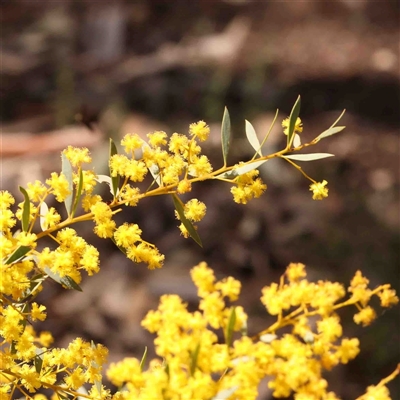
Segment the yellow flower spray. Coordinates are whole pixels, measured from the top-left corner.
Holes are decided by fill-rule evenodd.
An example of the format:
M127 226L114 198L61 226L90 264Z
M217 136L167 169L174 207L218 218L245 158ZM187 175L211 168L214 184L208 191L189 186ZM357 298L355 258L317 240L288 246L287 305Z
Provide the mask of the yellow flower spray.
M241 283L230 276L218 281L207 264L202 263L191 270L191 277L197 287L200 300L198 310L189 312L185 303L176 295L163 295L157 310L149 312L142 322L143 327L156 335L154 342L157 357L146 365L145 359L127 358L110 366L105 374L116 387L113 391L103 385L102 367L106 361L107 349L100 344L88 343L77 337L65 348L53 348L51 332L36 333L30 322L46 320L46 307L34 301L45 281L51 279L67 289L79 290L83 270L90 276L100 271L99 252L71 227L75 223L92 220L95 234L102 238L109 238L132 261L146 264L150 270L162 267L164 258L155 245L146 241L145 234L136 223L117 226L113 218L124 206L135 207L149 196L170 195L174 202L179 229L184 237L190 237L201 245L197 224L205 217L206 205L195 197L183 203L179 195L190 192L196 182L210 179L230 183L234 202L243 204L260 196L268 188L259 176L258 167L275 158L285 159L311 181L312 199L320 200L328 196L327 181L319 183L308 176L296 162L321 159L333 155L324 153L295 153L343 130L336 122L309 143L301 144L302 123L299 117L300 97L296 102L289 117L282 123L287 140L285 148L273 154L263 155L263 147L270 134L272 126L261 142L250 123L246 121L246 136L255 153L251 160L228 167L227 160L231 138L229 113L225 109L221 132L223 166L215 170L199 144L207 140L210 130L204 120L191 124L187 135L176 133L169 136L163 131L149 132L147 143L136 134L127 134L120 143L125 153L118 153L116 145L110 140L109 175L100 175L82 166L91 162L90 151L69 146L62 154L62 172L52 174L45 184L37 180L20 189L24 197L15 213L10 209L16 200L8 191L0 191L0 249L1 253L0 308L0 397L6 399L20 398L42 400L48 398L40 392L44 389L54 394L52 399L143 399L184 400L255 399L262 380L267 377L275 398L293 395L296 400L334 400L339 398L329 388L323 372L353 359L359 353L359 339L344 336L338 309L355 306L354 322L366 326L377 317L370 303L372 297L378 297L382 307L389 307L400 301L388 284L371 289L368 280L358 270L347 290L342 284L326 281L308 282L304 264L290 264L279 282L265 286L260 294L262 304L270 315L276 316L276 322L252 338L247 333L247 314L243 308L234 304L240 296ZM386 385L400 373L399 366L392 374L370 387L358 400L386 400L390 398ZM65 206L68 216L63 220L56 209L45 204L50 195ZM113 196L111 202L104 201L94 188L105 183ZM38 247L37 243L46 236L54 242L50 247ZM136 185L147 180L149 186L143 191ZM291 327L289 333L280 333L283 327Z

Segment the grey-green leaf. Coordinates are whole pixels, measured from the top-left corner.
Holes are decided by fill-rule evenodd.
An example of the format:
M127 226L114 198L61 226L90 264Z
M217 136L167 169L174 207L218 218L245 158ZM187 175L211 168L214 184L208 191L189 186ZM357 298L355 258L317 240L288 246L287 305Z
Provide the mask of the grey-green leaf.
M180 220L183 224L189 233L189 234L194 241L201 247L202 247L202 243L200 238L196 230L191 222L186 218L184 214L184 210L180 200L176 194L172 195L175 208L178 213Z
M319 135L315 140L319 141L320 140L324 138L335 134L340 132L345 129L345 126L339 126L335 127L332 127L326 130Z
M233 335L235 323L236 323L236 310L233 306L229 317L228 324L226 331L225 340L226 338L226 344L231 347Z
M40 206L40 226L43 232L44 231L47 229L47 228L45 224L45 218L48 213L49 209L46 203L43 201Z
M78 186L74 203L72 211L72 216L74 216L78 205L82 194L83 184L83 173L81 168L80 170Z
M301 161L311 161L325 158L334 156L334 154L326 153L312 153L308 154L298 154L282 156L282 158L287 158L292 160Z
M300 113L300 109L301 103L300 97L299 95L292 109L291 113L289 117L289 122L287 140L287 141L288 146L291 142L294 133L295 125Z
M42 284L45 279L43 274L39 274L37 275L36 275L30 279L30 287L24 292L23 296L20 300L20 302L24 302L25 301L32 295L33 295Z
M115 177L114 178L111 174L111 167L110 170L110 174L112 183L111 187L113 196L115 197L118 193L119 184L120 180L120 176L118 175ZM118 151L116 146L113 140L110 137L110 143L109 154L110 160L112 156L118 154Z
M222 121L221 132L222 151L223 155L224 165L225 167L227 164L227 158L229 150L231 133L231 125L229 113L227 108L225 107Z
M6 265L9 265L20 260L21 259L31 250L31 248L27 246L20 246L13 252L5 262Z
M162 184L161 177L159 168L156 164L152 164L149 168L148 166L149 171L154 179L154 180L160 187Z
M250 144L256 152L257 155L257 153L261 156L262 156L261 147L260 143L254 128L252 124L248 121L246 119L245 124L245 129L247 138Z
M277 338L277 335L268 333L260 336L260 341L265 342L263 343L270 343Z
M73 198L73 184L72 167L69 161L65 155L66 154L62 153L62 172L66 178L68 182L68 189L70 193L67 197L64 202L68 216L68 217L71 215Z
M294 134L293 143L293 147L296 147L294 148L301 146L301 140L300 135L296 134Z
M112 178L107 175L97 175L95 179L97 182L101 183L105 183L109 186L110 190L110 193L113 194L112 182Z
M228 389L224 389L217 393L211 400L225 400L229 398L238 390L239 386L234 386Z
M260 161L255 161L239 167L232 169L231 171L225 172L221 174L216 176L215 179L233 179L238 176L242 175L255 169L256 169L269 160L262 160Z
M46 267L45 266L44 270L47 275L56 282L59 283L68 289L76 290L82 292L82 290L78 284L69 276L60 277L60 275L50 270L50 268Z
M29 196L27 192L24 188L20 186L19 189L23 195L24 197L24 201L22 215L22 231L27 232L29 228L30 208L30 201Z

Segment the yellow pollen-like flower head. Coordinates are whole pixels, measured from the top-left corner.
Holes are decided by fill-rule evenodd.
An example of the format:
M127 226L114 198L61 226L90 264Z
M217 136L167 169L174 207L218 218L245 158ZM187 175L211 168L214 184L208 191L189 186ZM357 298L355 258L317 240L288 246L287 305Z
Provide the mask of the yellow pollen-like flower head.
M328 197L328 188L324 186L326 186L328 182L325 180L321 181L323 182L317 182L313 183L310 185L310 189L313 193L312 197L314 201L315 200L321 200L327 197Z
M295 134L301 133L303 130L302 122L300 118L298 117L295 124L294 131ZM288 135L289 123L289 116L282 121L282 126L284 129L284 134L287 135Z

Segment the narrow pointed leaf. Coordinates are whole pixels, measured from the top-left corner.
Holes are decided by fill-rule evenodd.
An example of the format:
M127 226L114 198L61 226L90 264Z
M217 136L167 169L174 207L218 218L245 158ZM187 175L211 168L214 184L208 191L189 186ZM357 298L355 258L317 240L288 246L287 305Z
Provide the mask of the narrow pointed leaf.
M151 174L154 179L155 182L160 186L162 185L161 176L160 177L159 167L155 164L154 164L149 167L148 168Z
M44 270L47 275L56 282L69 289L77 290L82 292L82 290L78 284L69 276L60 277L60 275L50 270L50 268L46 267L45 266Z
M39 375L42 369L43 361L43 352L41 349L37 348L36 347L35 352L36 354L34 358L34 364L37 375L38 373Z
M337 124L341 119L345 113L346 111L346 110L345 108L337 119L331 126L332 127L336 126Z
M83 184L83 173L81 168L80 167L79 176L79 180L77 189L74 203L72 211L72 216L74 216L82 194Z
M113 242L118 249L119 249L126 257L127 253L126 249L121 246L117 245L117 244L114 237L111 237L112 242Z
M27 232L29 228L30 208L30 201L29 196L27 192L24 188L20 186L19 189L23 195L24 197L24 201L22 215L22 222L21 220L22 226L22 231Z
M64 276L66 277L61 278L61 284L67 288L68 289L70 289L82 292L83 291L81 287L69 276Z
M263 140L261 143L261 147L265 144L270 134L271 133L274 126L279 113L279 110L277 109L273 120L268 130L268 131Z
M326 153L311 153L309 154L298 154L294 155L282 156L282 158L287 158L292 160L301 161L311 161L325 158L334 156L334 154Z
M246 119L245 124L245 129L247 138L250 144L256 152L257 155L258 153L261 157L262 156L261 147L260 143L254 128L252 124L248 121Z
M190 372L192 376L194 375L197 365L198 357L200 349L200 342L199 342L196 347L194 351L191 355L191 359Z
M186 218L184 214L184 210L182 205L181 202L176 194L172 195L175 208L178 213L180 220L183 224L189 233L189 234L194 241L201 247L202 247L202 243L200 238L196 230L191 222Z
M67 197L64 202L68 216L71 216L73 197L73 182L72 171L72 167L69 161L65 155L66 154L62 153L62 172L65 176L68 182L68 189L70 193Z
M20 246L13 252L5 262L6 265L9 265L20 260L21 259L31 250L31 248L27 246Z
M110 167L110 171L111 181L112 183L110 187L111 187L111 192L115 198L116 195L117 197L119 185L120 180L120 176L118 174L116 177L112 177L111 174L111 169ZM113 140L110 138L109 158L111 159L112 156L118 154L118 151L116 146Z
M47 227L45 222L45 218L48 213L49 209L46 203L44 202L42 202L40 206L40 226L43 232L44 231L48 228Z
M224 165L225 167L227 164L227 158L229 150L231 134L231 125L229 113L227 108L225 107L222 121L221 132L222 151L223 155Z
M45 279L43 274L37 274L39 275L35 275L30 281L30 288L25 291L23 297L18 301L22 302L26 301L29 297L30 296L36 292L36 291L42 284Z
M332 127L326 130L319 135L315 140L319 140L318 141L324 138L335 134L340 132L345 129L345 126L339 126L335 127Z
M140 364L140 368L142 372L143 371L145 362L146 362L148 349L146 345L145 348Z
M232 342L233 335L235 323L236 323L236 311L235 307L232 307L228 322L228 325L226 329L226 336L225 334L226 343L228 346L229 347L231 346Z
M255 169L256 169L269 160L262 160L260 161L255 161L239 167L235 168L230 171L221 174L216 176L215 179L221 178L222 179L233 179L238 176L242 175Z
M294 136L293 143L293 147L297 147L301 146L301 140L300 135L296 134Z
M101 183L105 183L109 186L111 194L113 194L112 182L112 178L110 176L106 175L97 175L95 179L97 182Z
M289 122L287 140L287 141L288 146L291 142L294 133L295 125L300 113L300 109L301 103L300 97L299 95L292 109L291 113L289 117Z

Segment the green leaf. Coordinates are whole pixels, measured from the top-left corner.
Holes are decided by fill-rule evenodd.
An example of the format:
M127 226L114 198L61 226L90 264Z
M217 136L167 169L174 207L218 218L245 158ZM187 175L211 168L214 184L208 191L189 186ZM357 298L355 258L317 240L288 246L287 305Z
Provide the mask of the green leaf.
M83 173L81 168L80 167L79 175L79 179L78 186L74 203L72 211L72 216L74 216L82 194L83 184Z
M334 156L333 154L327 153L312 153L308 154L300 154L292 155L282 156L282 158L286 158L298 161L311 161L325 158Z
M227 164L227 158L229 150L231 133L231 125L229 113L227 108L225 107L222 121L221 132L222 151L223 155L224 165L225 167Z
M37 275L36 275L30 279L30 287L24 293L23 298L22 298L18 301L22 302L26 301L42 284L45 279L43 274L39 274Z
M287 140L287 145L291 144L292 138L294 133L295 125L300 113L300 109L301 103L300 97L299 95L292 109L291 113L289 117L289 122Z
M112 177L111 174L111 167L110 170L110 174L112 183L111 187L113 196L116 197L118 193L118 190L120 181L120 177L118 174L116 177ZM116 146L113 140L110 137L110 143L109 154L110 160L112 156L118 154L118 151Z
M167 363L164 361L165 364L164 365L165 371L168 377L169 380L170 377L170 369L168 363Z
M118 246L114 237L111 237L111 240L120 251L126 256L127 256L127 252L125 248L121 246Z
M9 257L5 262L6 265L9 265L20 260L21 259L31 250L31 248L27 246L19 246Z
M250 122L246 120L245 123L245 129L247 138L250 144L256 152L257 155L258 153L261 157L262 156L261 147L260 143L254 128Z
M332 127L326 130L319 135L315 140L318 141L324 138L335 134L340 132L346 128L345 126L338 126L336 127Z
M191 376L193 376L195 372L197 365L198 357L200 349L200 342L199 342L196 347L194 351L191 353L191 357L190 372Z
M189 234L194 241L201 247L202 247L202 243L200 238L196 230L191 222L185 217L184 213L184 209L181 202L179 198L176 194L172 195L175 208L178 213L180 220L183 224L189 233Z
M216 176L214 179L233 179L238 176L242 175L255 169L256 169L269 160L260 160L262 161L257 161L251 162L245 165L232 169L231 171L225 172L221 174Z
M37 374L41 374L40 373L42 369L43 361L43 352L41 349L37 348L35 348L35 352L36 354L34 358L34 364Z
M68 189L70 193L67 197L64 202L68 216L68 218L71 214L72 209L73 193L73 182L72 171L72 167L69 161L65 155L66 154L62 153L62 172L66 178L68 182Z
M142 372L144 367L145 361L146 363L148 349L146 345L145 348L140 364L140 368Z
M50 268L46 267L45 266L44 270L47 275L56 282L60 284L64 287L71 290L76 290L81 292L83 291L79 285L69 276L60 277L60 275L50 270Z
M83 291L81 287L69 276L66 276L61 278L61 284L67 288L68 289L74 290L82 292Z
M30 201L29 196L27 192L24 188L20 186L19 189L23 195L24 197L24 201L22 215L22 228L24 232L27 232L29 228L30 208Z
M46 203L43 201L40 206L40 226L43 232L44 231L47 229L47 228L45 224L45 218L48 213L49 209Z
M232 343L234 328L236 321L236 310L233 306L229 317L228 324L226 331L225 337L226 341L226 344L230 347Z

